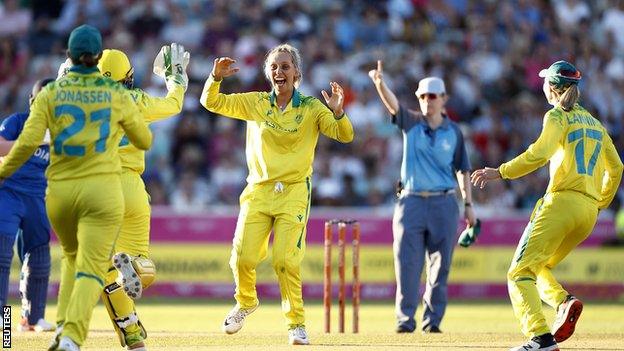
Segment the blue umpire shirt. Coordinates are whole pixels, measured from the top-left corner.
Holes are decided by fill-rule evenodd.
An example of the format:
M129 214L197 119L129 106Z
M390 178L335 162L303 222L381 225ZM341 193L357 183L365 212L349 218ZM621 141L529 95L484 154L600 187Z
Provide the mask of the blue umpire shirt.
M412 113L400 105L399 110L392 118L392 123L396 124L403 132L403 153L401 169L401 180L405 190L409 192L438 191L443 191L457 188L456 171L469 171L471 167L465 147L463 136L457 124L451 121L447 116L443 116L443 123L434 130L429 127L422 113Z
M47 184L45 172L50 160L49 145L43 143L35 151L32 157L12 175L3 181L2 186L23 193L34 196L44 197ZM15 113L5 119L0 126L0 136L9 141L13 141L17 139L21 132L28 117L29 113Z

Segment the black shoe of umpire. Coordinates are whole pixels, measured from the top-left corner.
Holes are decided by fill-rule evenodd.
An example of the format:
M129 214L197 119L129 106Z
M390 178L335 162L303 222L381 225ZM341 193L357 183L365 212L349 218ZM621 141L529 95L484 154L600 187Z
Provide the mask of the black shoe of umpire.
M427 326L423 328L422 332L423 334L434 333L442 333L438 326L432 325L434 326Z
M414 329L412 328L410 328L404 325L399 325L398 327L397 325L396 332L399 333L413 333L414 331Z

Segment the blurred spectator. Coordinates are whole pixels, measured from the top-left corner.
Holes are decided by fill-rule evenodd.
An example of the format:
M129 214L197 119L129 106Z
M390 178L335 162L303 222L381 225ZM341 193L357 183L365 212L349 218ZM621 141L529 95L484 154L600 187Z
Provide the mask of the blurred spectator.
M51 28L51 20L46 16L40 16L35 22L28 34L28 45L30 52L33 56L46 55L60 52L63 45L59 37Z
M18 0L5 0L0 6L0 37L11 36L22 37L27 33L31 25L31 10L24 8L20 8Z
M209 188L204 180L197 177L195 173L191 171L186 171L181 174L176 188L171 197L171 205L174 211L185 214L205 211L210 200Z
M204 33L203 25L197 20L193 19L189 19L187 15L182 8L175 6L171 6L168 16L170 21L162 28L161 39L168 43L175 42L184 45L188 50L192 51L198 48Z
M157 38L168 17L168 13L165 1L155 0L136 1L125 14L125 20L129 23L131 31L139 42L149 38Z
M224 93L266 89L267 85L261 65L268 48L287 40L300 48L305 59L301 92L319 97L329 80L338 80L345 90L345 108L357 131L353 145L342 149L330 141L319 139L314 177L314 204L341 206L349 203L341 196L351 190L367 206L390 206L394 200L394 185L401 160L402 140L371 90L367 74L378 58L384 60L390 79L387 83L402 101L413 101L417 82L426 75L440 75L447 83L450 99L446 107L450 117L461 124L474 168L496 164L519 154L534 141L542 127L543 114L542 81L536 73L555 59L571 59L583 73L582 103L606 125L621 151L624 147L624 36L620 34L624 21L624 1L538 0L465 1L459 0L425 1L397 0L378 1L236 0L187 1L173 0L122 1L118 0L4 0L0 5L0 112L25 109L29 88L35 80L54 74L64 58L63 38L75 24L86 22L103 30L106 46L125 50L135 64L135 83L147 91L161 94L163 81L151 78L152 59L163 44L176 40L188 46L192 56L187 102L180 118L154 124L155 144L147 157L147 173L159 203L168 204L180 187L182 174L190 172L205 180L206 187L214 190L214 204L235 204L236 183L245 172L244 124L197 110L197 98L217 56L231 56L241 70L236 78L223 84ZM547 187L546 170L496 191L476 192L480 208L492 208L496 211L528 210ZM405 108L418 109L417 102Z
M245 169L241 165L236 163L236 158L228 156L222 156L219 161L217 166L212 171L211 183L215 188L217 199L219 202L231 205L235 205L238 204L239 197L243 190L245 185L246 175Z

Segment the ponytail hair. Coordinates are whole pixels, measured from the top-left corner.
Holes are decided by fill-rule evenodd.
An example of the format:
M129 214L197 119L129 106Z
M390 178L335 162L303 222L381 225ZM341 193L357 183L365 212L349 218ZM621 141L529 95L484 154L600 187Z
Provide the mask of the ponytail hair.
M561 107L564 111L570 111L578 101L580 97L580 92L577 84L569 84L568 86L561 89L557 89L551 85L552 91L554 91L557 101L557 105Z
M71 59L72 63L72 65L83 65L86 67L93 67L97 66L99 61L101 57L101 53L99 53L95 55L89 53L85 53L80 56L79 58L75 58L70 55L69 50L67 52L67 56Z

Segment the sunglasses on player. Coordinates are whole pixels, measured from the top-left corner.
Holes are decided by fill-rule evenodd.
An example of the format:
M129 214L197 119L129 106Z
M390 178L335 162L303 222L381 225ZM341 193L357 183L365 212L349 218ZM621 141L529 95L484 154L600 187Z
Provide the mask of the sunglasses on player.
M425 100L427 97L430 100L436 100L438 97L438 95L433 93L426 93L418 96L419 99L421 100Z

